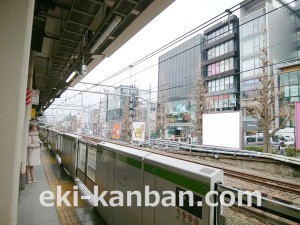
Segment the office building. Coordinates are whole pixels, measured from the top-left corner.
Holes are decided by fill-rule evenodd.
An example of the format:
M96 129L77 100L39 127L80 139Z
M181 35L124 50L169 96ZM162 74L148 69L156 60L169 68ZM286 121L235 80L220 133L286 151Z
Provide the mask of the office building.
M204 78L207 84L208 91L207 95L209 99L211 109L216 111L235 110L239 107L238 101L239 97L239 82L240 78L239 73L239 21L237 16L231 15L229 18L217 23L204 31L204 40L205 38L204 46L205 60L203 64L204 68Z
M299 27L299 15L297 14L298 2L284 6L287 2L280 0L259 0L251 1L247 0L240 5L243 6L240 10L240 43L241 49L240 54L241 76L240 74L241 102L243 107L243 102L256 93L256 88L259 87L259 81L254 77L262 72L262 48L266 48L266 57L272 61L268 71L272 70L273 74L278 74L278 68L282 67L298 59L298 52L297 31ZM243 119L245 135L250 135L256 133L259 127L254 118L246 114L246 110L243 108ZM279 99L275 99L275 114L279 108ZM278 127L279 125L279 119L275 121L273 126ZM281 83L281 81L276 80L275 85ZM283 78L284 74L280 77Z
M194 129L194 125L184 116L187 113L191 115L191 97L193 90L195 87L195 81L201 64L200 62L203 52L203 34L198 34L198 35L188 40L159 57L158 76L158 103L164 94L165 95L169 120L168 127L168 137L172 138L184 136L184 134L188 129L189 134Z

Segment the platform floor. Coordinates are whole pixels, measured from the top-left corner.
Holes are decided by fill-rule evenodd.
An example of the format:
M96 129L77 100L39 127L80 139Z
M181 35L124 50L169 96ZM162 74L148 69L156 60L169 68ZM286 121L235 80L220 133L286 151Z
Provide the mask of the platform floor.
M67 191L71 191L67 198L72 205L73 201L73 182L67 183L61 183L53 168L57 164L58 164L56 159L44 145L41 152L41 165L35 167L34 170L37 183L27 184L25 186L25 190L21 190L20 195L18 217L18 224L23 225L57 225L62 224L62 225L92 224L107 225L98 218L95 222L95 216L87 212L87 215L83 216L84 220L76 216L80 210L75 213L75 209L83 208L82 212L85 212L85 208L89 207L87 202L85 200L81 200L79 192L78 195L78 206L67 206L63 202L61 206L57 206L56 195L57 186L60 185L62 190L62 195ZM50 207L45 207L40 203L39 198L40 194L48 189L54 193L54 206ZM49 203L52 202L48 200L45 202Z

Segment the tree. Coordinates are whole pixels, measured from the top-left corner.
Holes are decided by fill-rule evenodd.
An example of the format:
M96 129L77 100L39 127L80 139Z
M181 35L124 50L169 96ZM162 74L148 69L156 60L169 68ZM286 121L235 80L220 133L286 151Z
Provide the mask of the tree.
M270 144L270 139L278 130L282 129L291 118L293 110L292 111L292 106L285 102L280 100L281 94L279 90L278 84L277 86L279 75L273 73L272 60L267 60L267 50L264 44L261 53L262 51L261 64L262 69L260 73L253 78L257 79L258 84L255 90L256 94L251 94L247 100L243 100L243 105L246 109L246 113L256 119L262 131L264 140L263 144L264 152L268 153ZM275 128L275 123L276 119L280 120L279 122L279 126ZM279 100L278 108L277 110L274 103Z
M96 111L98 111L96 115L96 119L98 132L98 135L102 136L102 130L104 121L103 120L101 116L100 106L99 109Z
M123 111L121 119L121 136L124 141L128 141L131 135L132 131L132 122L130 114L130 104L129 97L125 98L127 99L124 99Z
M73 128L72 126L73 132L77 132L77 130L79 127L79 123L77 115L74 115L73 118L73 123L72 124Z
M207 88L205 84L205 80L203 78L203 65L201 57L200 58L200 62L199 67L197 73L197 78L195 84L194 90L193 90L191 98L192 98L192 111L194 112L194 116L192 120L192 121L195 126L195 131L198 143L198 144L202 144L202 135L203 131L202 130L203 118L203 114L209 112L210 110L208 98L206 96L207 92Z
M137 97L136 100L137 103L135 107L134 112L133 121L138 122L140 122L144 120L144 115L143 110L141 106L140 100Z
M165 79L166 78L162 77L161 84L162 85L160 85L162 89L161 90L159 93L159 97L157 105L156 116L156 132L160 137L164 138L165 132L167 128L167 115L168 117L167 107L166 90Z

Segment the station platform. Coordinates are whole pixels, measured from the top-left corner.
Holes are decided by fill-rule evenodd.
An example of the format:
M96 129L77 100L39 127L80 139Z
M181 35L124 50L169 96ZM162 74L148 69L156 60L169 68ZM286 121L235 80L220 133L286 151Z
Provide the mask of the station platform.
M78 191L78 206L73 206L73 186L76 185L71 179L68 179L67 175L63 173L57 173L56 169L60 166L52 152L47 147L43 146L41 152L41 164L34 168L35 178L38 183L26 184L25 189L20 191L18 218L18 224L21 225L70 225L78 224L89 225L97 224L100 225L106 225L106 224L99 214L90 206L86 200L81 200L80 193ZM54 206L46 207L41 204L39 199L40 195L43 191L51 191L54 193ZM66 206L63 201L61 206L57 206L56 195L57 186L61 186L62 192L62 196L66 191L71 191L67 198L72 206ZM46 203L51 203L53 200L45 200Z

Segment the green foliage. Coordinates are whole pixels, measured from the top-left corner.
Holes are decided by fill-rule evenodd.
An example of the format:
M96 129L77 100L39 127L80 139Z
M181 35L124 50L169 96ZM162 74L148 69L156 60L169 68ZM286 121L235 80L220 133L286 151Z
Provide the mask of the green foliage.
M294 156L295 154L295 147L288 147L284 150L286 151L286 155L289 156ZM300 150L298 149L296 153L298 157L300 154Z
M263 152L263 147L261 146L244 146L244 149L247 150L261 152ZM294 156L295 152L295 148L293 147L288 147L284 150L286 151L286 155L289 156ZM279 154L280 151L275 150L271 150L270 154ZM297 150L297 156L300 156L300 150Z
M263 147L261 146L244 146L244 148L242 149L247 150L260 152L263 152Z

